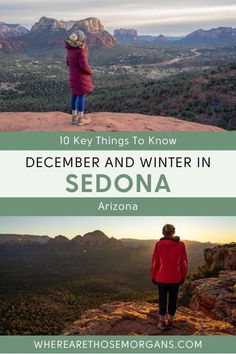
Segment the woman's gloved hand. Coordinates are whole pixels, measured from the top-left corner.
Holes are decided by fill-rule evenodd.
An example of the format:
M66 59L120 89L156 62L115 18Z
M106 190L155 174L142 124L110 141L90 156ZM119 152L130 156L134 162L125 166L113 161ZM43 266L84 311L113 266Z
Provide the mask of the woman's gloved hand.
M152 283L155 285L157 285L157 282L153 279L152 278Z
M180 283L180 285L183 285L185 281L185 279L183 279Z

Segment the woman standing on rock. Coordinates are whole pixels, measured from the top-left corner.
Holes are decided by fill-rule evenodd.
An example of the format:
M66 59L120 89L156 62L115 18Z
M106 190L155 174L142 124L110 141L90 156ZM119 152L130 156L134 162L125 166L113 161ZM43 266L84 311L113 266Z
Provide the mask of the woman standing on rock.
M151 273L151 277L154 284L157 284L159 295L159 307L160 319L158 327L162 330L172 328L174 318L176 310L179 286L184 283L187 273L187 256L184 243L180 241L179 237L175 235L175 228L172 224L167 224L162 228L163 237L156 244L152 258Z
M70 37L65 40L66 44L67 54L67 64L69 68L69 76L71 91L71 96L72 124L82 126L90 123L91 121L89 118L84 116L85 96L93 91L93 86L91 76L93 72L92 68L88 65L88 59L85 34L79 30L71 34Z

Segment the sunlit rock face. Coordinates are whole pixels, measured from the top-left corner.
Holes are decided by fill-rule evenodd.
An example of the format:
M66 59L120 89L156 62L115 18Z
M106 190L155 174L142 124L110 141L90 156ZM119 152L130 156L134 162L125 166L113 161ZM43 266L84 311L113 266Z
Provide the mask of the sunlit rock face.
M157 326L159 320L158 315L157 304L153 304L142 302L117 302L105 304L96 309L92 309L85 312L80 319L69 326L64 330L62 334L67 335L163 335L163 331L160 331ZM181 307L177 311L174 327L173 330L165 331L165 335L236 335L236 328L227 322L213 320L201 312L192 310L187 308Z

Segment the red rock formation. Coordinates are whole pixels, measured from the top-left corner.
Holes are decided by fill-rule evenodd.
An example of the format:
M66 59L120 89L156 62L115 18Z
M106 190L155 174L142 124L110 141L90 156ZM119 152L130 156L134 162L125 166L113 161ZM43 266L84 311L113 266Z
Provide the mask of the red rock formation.
M203 311L207 315L214 319L226 321L235 325L236 325L236 270L232 271L224 270L219 273L219 277L206 278L194 281L192 284L193 294L189 307L193 310L199 311Z
M10 40L6 40L0 39L0 50L7 51L11 51L17 49L21 49L25 47L24 43L21 41Z
M213 265L217 266L217 268L222 270L225 269L232 270L236 270L236 243L230 243L232 244L227 244L222 246L218 246L213 248L208 248L204 250L204 258L208 266L210 267Z
M59 112L0 112L0 131L83 131L146 131L153 132L158 131L162 132L169 131L223 131L223 129L217 127L184 121L179 119L167 117L153 116L138 114L114 113L105 112L88 114L92 121L90 125L79 127L71 125L71 119L70 115Z
M163 332L157 328L158 320L157 304L130 302L117 302L102 305L100 308L86 311L81 317L81 319L75 322L63 331L63 335L163 335ZM178 308L175 322L173 330L165 331L165 335L236 335L236 328L225 322L212 320L207 317L201 312L194 311L186 308Z
M114 35L117 40L121 42L123 42L136 41L138 38L138 34L137 30L133 29L129 29L119 28L121 29L117 29L114 31Z
M40 18L39 21L34 24L31 29L32 32L40 31L45 30L53 30L62 29L69 30L75 25L76 21L65 21L61 20L61 21L51 18L48 18L44 16Z
M54 18L41 17L32 27L30 31L19 25L9 25L0 22L0 50L20 48L25 47L29 47L38 49L48 47L64 46L64 38L76 30L81 30L85 32L88 41L88 45L92 48L98 48L106 46L114 46L116 43L116 39L111 34L107 32L99 19L91 17L83 20L73 21L67 21L52 19ZM17 37L21 36L19 43Z
M22 26L18 24L7 24L3 22L0 22L0 38L4 39L15 38L22 36L28 33L29 31L29 30Z
M35 35L40 37L40 33L46 30L51 37L53 32L56 32L63 30L61 34L62 38L76 30L81 30L85 33L90 47L112 46L116 44L116 39L104 29L104 27L99 19L92 17L77 21L59 21L55 19L45 17L41 17L39 21L32 26L31 32L35 40ZM60 40L60 36L56 33L55 44L57 44ZM54 43L50 39L50 43Z

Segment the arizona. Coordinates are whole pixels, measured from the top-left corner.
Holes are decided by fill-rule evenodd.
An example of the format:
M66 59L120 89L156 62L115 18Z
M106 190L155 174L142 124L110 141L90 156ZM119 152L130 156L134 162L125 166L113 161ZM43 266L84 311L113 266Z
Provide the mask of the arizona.
M98 208L98 210L109 211L137 211L138 209L138 205L134 203L112 203L114 202L106 203L100 202Z

